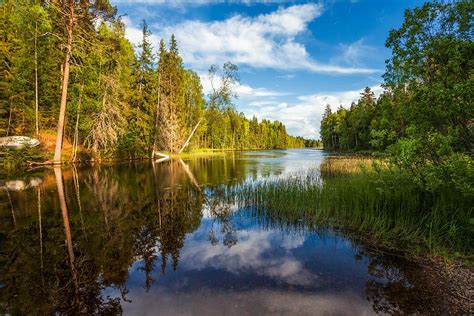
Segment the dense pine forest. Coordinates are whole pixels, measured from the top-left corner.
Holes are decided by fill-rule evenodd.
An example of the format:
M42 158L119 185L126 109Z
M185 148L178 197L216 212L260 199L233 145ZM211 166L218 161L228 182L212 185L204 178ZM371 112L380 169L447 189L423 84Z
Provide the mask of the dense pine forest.
M231 63L211 67L208 74L213 90L205 97L198 73L184 67L174 36L161 42L159 47L152 47L150 39L151 33L145 21L141 24L143 32L141 43L135 48L125 37L125 25L109 1L85 1L79 2L4 0L0 6L1 59L0 136L26 135L38 138L45 144L56 142L54 160L106 157L133 158L150 157L154 151L164 151L174 153L195 148L228 149L263 149L305 147L304 138L290 136L281 122L246 118L234 108L233 101L236 96L233 89L239 80L237 67ZM306 141L306 145L316 145L311 141Z
M473 3L469 1L457 1L446 3L427 3L417 9L405 11L405 20L400 28L391 31L386 41L386 46L392 50L392 56L387 62L387 67L384 77L384 91L377 99L370 88L366 88L359 100L348 108L341 107L334 113L328 105L325 111L321 124L321 138L325 148L346 151L371 151L389 155L396 166L408 171L423 188L433 191L443 187L456 188L466 194L473 194L474 164L473 160L474 148L473 64L474 58L474 48L472 40L472 25Z

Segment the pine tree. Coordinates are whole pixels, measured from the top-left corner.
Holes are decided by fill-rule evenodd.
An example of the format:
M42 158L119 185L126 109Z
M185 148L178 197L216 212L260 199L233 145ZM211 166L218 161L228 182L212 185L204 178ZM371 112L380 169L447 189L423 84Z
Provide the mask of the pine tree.
M133 72L134 81L132 85L133 93L130 100L130 104L132 108L128 120L130 123L127 135L128 149L130 157L147 157L151 154L153 145L154 118L154 114L156 106L156 75L154 70L152 46L150 40L151 33L145 20L142 25L142 40L139 46L139 53L134 65Z
M159 119L161 145L162 149L175 153L179 151L184 142L185 126L186 119L185 112L184 70L181 57L179 55L176 39L173 34L170 40L169 51L163 55L164 59L159 61L162 68L160 84L160 121Z

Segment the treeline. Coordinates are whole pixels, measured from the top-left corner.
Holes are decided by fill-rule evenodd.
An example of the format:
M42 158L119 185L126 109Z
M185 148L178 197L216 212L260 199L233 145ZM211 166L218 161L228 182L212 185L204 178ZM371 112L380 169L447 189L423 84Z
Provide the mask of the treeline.
M173 35L167 44L162 39L156 56L150 40L151 33L146 23L142 24L142 41L135 49L125 37L125 25L109 1L50 1L4 0L0 5L0 131L1 135L33 135L40 137L47 131L57 139L55 160L60 160L63 138L72 143L72 159L83 151L96 156L149 157L155 151L180 152L192 132L188 148L268 149L273 148L304 147L304 139L289 136L283 123L248 119L234 109L233 101L236 96L232 90L239 80L236 66L228 62L222 67L211 66L208 77L215 82L215 88L208 96L204 96L199 76L193 71L185 68Z
M340 106L337 111L333 113L329 105L326 106L322 119L320 133L324 148L335 150L359 150L382 149L381 146L387 146L387 142L396 136L392 134L386 136L387 131L382 131L386 137L386 142L378 140L376 128L372 128L372 120L379 114L376 100L374 94L369 87L366 87L357 103L353 103L349 109Z
M392 50L392 56L387 62L387 67L384 76L384 92L376 99L370 89L366 87L359 100L348 109L340 107L335 113L328 106L321 121L321 136L325 148L341 150L368 150L388 153L395 164L413 175L413 179L425 188L432 190L445 186L457 187L465 193L473 194L474 165L473 161L474 149L474 107L472 102L474 87L473 75L474 47L472 40L472 26L474 7L473 1L456 1L444 3L427 3L417 9L405 11L405 20L400 28L391 31L385 45Z

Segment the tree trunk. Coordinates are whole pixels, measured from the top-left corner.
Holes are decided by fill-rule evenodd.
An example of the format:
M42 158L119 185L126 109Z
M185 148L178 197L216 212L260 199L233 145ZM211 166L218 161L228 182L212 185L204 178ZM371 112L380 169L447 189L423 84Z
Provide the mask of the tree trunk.
M35 126L36 136L40 135L39 134L39 109L38 90L38 66L37 45L37 37L38 37L37 33L38 29L37 22L35 22L35 26L34 47L34 56L35 76Z
M9 115L8 124L6 132L6 136L8 137L9 135L9 131L11 126L12 112L13 110L11 104L9 106Z
M53 168L54 170L58 193L59 202L62 215L67 248L68 252L69 262L70 267L72 276L72 279L75 290L74 306L78 309L79 301L79 289L77 271L75 267L75 256L74 254L72 237L69 219L68 214L67 205L65 196L64 189L61 167L57 166Z
M154 140L152 156L153 158L154 154L154 153L158 151L158 133L159 115L160 97L161 93L161 89L160 84L161 75L159 72L158 77L158 92L156 108L155 119L155 129Z
M57 130L55 151L54 156L54 163L60 163L62 150L65 117L67 97L70 65L70 61L72 48L72 40L74 20L74 8L75 4L74 0L69 0L69 10L70 8L67 30L67 38L66 55L64 65L64 73L62 83L62 88L60 108Z
M181 153L185 148L188 144L190 140L200 124L202 120L202 117L198 122L194 128L186 141L179 151L178 153Z
M79 96L77 111L75 128L73 144L73 149L72 158L73 162L76 161L77 156L78 136L78 130L80 114L81 105L83 89L83 85L81 85L81 88Z

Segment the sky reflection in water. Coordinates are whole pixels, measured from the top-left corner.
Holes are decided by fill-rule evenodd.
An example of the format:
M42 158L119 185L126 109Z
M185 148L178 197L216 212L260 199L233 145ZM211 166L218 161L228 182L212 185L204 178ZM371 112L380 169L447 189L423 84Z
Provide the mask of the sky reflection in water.
M366 260L355 261L351 243L328 232L320 235L303 231L283 231L277 228L263 229L248 217L237 215L232 218L236 243L231 246L224 245L225 234L219 232L219 242L212 244L209 240L209 233L216 230L220 232L222 227L211 219L203 219L198 230L187 236L184 246L181 251L180 262L177 271L167 270L164 275L157 275L156 285L147 292L143 285L145 281L144 275L137 270L141 263L137 263L129 269L130 298L134 304L124 305L124 312L132 314L151 315L159 311L165 314L238 314L243 312L252 314L271 313L313 313L317 311L321 313L339 314L351 311L357 314L373 314L372 305L367 303L363 289L367 278Z

